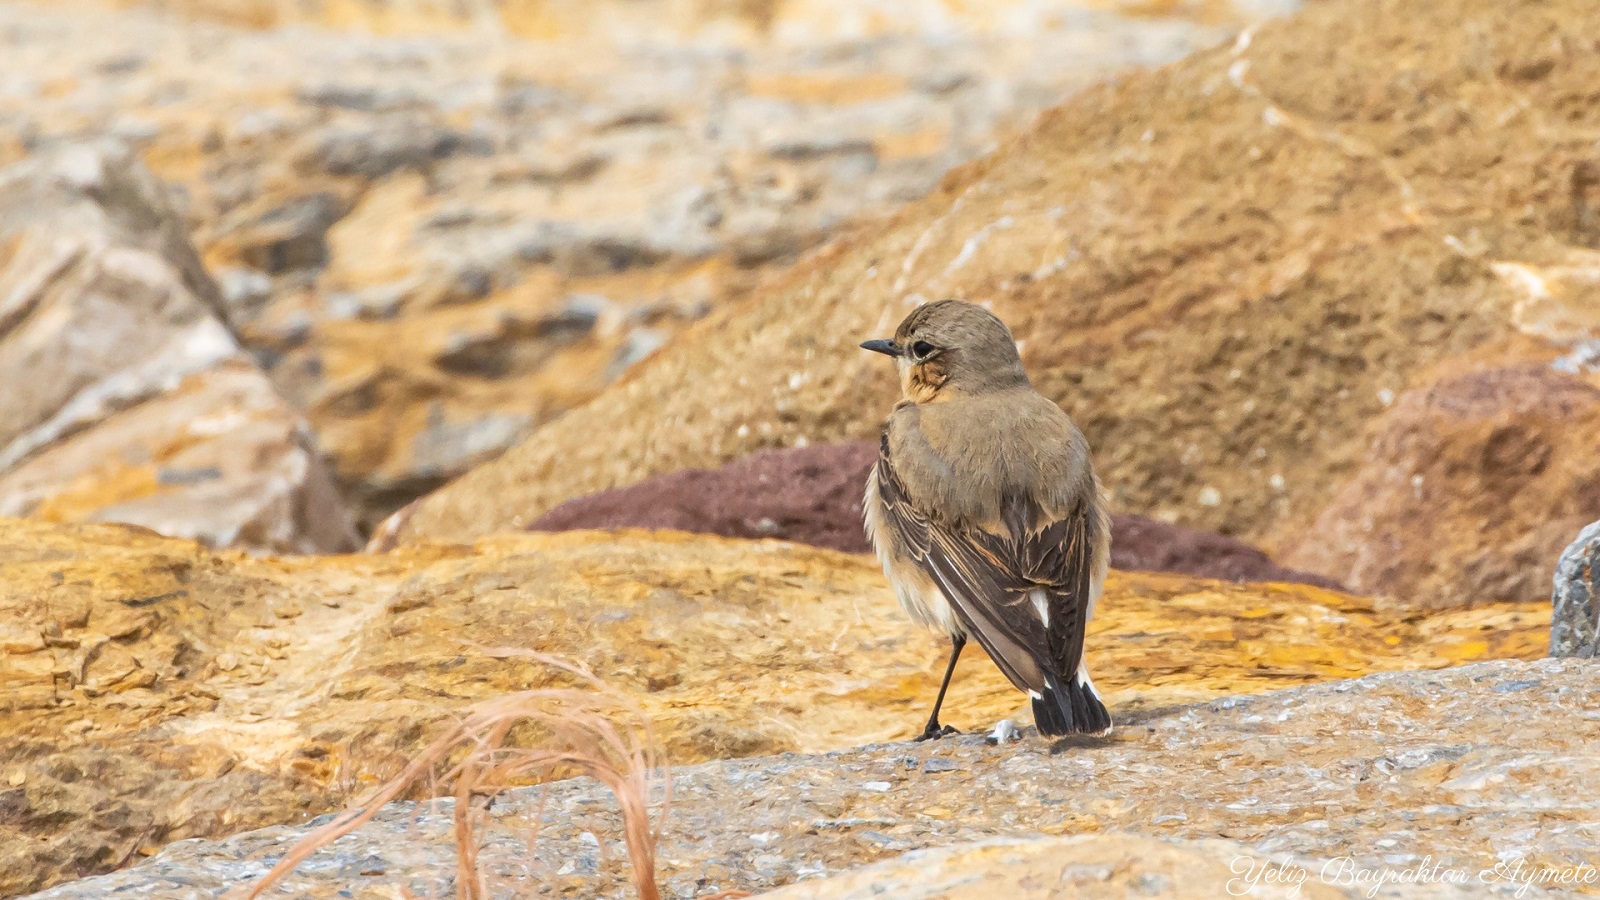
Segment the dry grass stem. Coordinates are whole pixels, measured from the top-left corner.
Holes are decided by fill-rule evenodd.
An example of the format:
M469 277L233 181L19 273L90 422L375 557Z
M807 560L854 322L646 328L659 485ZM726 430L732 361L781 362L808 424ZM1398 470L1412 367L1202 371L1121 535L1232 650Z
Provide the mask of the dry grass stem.
M256 898L323 847L363 826L385 806L425 779L436 778L454 797L454 837L457 849L457 897L461 900L483 900L488 894L476 861L486 804L478 801L512 785L586 774L607 786L618 799L633 883L641 900L661 900L654 873L659 831L650 817L650 799L659 789L663 818L670 800L670 777L650 722L636 702L579 666L531 651L498 649L487 652L498 657L524 657L565 672L579 681L580 687L531 690L483 701L468 708L456 725L421 751L398 776L378 786L327 823L310 832L293 845L275 867L250 887L246 898ZM512 728L527 723L539 729L539 744L528 748L505 746ZM465 747L460 760L440 774L438 769Z

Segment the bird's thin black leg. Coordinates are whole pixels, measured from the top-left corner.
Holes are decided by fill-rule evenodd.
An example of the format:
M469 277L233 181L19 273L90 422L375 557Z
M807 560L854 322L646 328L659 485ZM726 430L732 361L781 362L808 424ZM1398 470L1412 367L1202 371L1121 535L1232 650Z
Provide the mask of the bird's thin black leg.
M949 734L957 733L957 729L950 726L941 727L937 719L959 657L966 642L966 636L952 636L952 650L944 677L931 714L924 732L915 740L920 741L940 738Z

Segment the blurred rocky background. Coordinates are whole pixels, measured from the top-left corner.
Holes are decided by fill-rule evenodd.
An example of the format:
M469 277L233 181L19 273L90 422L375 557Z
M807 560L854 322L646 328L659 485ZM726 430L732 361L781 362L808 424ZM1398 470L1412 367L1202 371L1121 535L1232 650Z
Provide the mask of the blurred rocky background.
M470 703L567 681L524 656L551 653L588 666L644 709L681 774L661 867L672 897L757 890L857 869L784 896L874 896L921 878L930 898L1003 875L1027 899L1030 867L1068 866L1079 895L1217 895L1205 881L1243 852L1481 866L1509 858L1577 863L1595 816L1596 673L1600 466L1600 10L1588 2L1193 1L467 0L0 1L0 895L208 897L261 873L304 824L390 776ZM1101 744L987 746L978 735L909 748L943 668L943 645L899 614L859 530L861 481L896 383L857 342L886 334L914 304L949 295L987 304L1014 326L1034 382L1087 432L1115 507L1113 575L1088 641L1119 730ZM629 897L610 799L578 780L498 805L485 853L508 894ZM443 895L455 870L436 814L402 804L297 873L297 897ZM967 654L946 717L973 731L1027 711L986 658Z
M1083 425L1116 509L1253 543L1282 564L1418 610L1549 595L1555 557L1600 511L1600 453L1587 435L1600 434L1600 106L1594 102L1600 8L1574 3L1515 17L1491 0L1420 5L1348 0L1316 4L1154 73L1134 74L1087 89L886 220L856 227L668 345L614 387L396 517L379 535L379 546L520 528L571 498L687 468L708 468L760 449L873 438L898 389L882 362L856 348L862 337L887 334L915 303L950 295L987 304L1013 327L1035 384Z
M0 4L0 164L27 159L65 142L112 137L130 147L169 188L173 206L213 278L222 313L286 402L306 418L358 526L362 529L589 399L689 324L736 301L852 220L874 217L928 193L951 167L982 154L1073 90L1127 67L1161 63L1217 41L1261 9L1217 3L1094 8L1086 3L798 2L287 2Z

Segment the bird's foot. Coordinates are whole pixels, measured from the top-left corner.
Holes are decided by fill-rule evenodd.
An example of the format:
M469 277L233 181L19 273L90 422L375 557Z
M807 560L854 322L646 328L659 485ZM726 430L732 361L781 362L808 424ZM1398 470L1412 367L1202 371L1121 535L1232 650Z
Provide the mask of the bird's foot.
M941 727L934 723L930 723L922 734L914 739L917 742L940 739L946 736L961 733L958 729L949 725L945 725Z

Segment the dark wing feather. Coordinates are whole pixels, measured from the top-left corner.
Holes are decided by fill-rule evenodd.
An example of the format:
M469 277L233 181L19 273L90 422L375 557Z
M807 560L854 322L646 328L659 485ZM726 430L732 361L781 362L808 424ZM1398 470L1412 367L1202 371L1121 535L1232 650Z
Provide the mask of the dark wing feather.
M1087 500L1065 518L1037 526L1038 513L1024 500L1012 500L1003 505L1003 534L996 534L976 528L952 528L929 518L911 502L890 461L886 435L877 467L878 485L886 517L909 555L935 580L961 621L1015 686L1022 690L1043 691L1046 671L1065 677L1075 672L1080 661L1089 607L1096 522ZM1028 595L1035 589L1046 590L1051 616L1046 629Z
M1050 586L1050 603L1049 648L1057 673L1064 677L1073 677L1081 664L1087 623L1092 604L1095 549L1103 537L1099 532L1101 521L1089 498L1084 498L1067 517L1052 524L1028 542L1042 548L1032 557L1038 564L1029 577L1052 579Z

